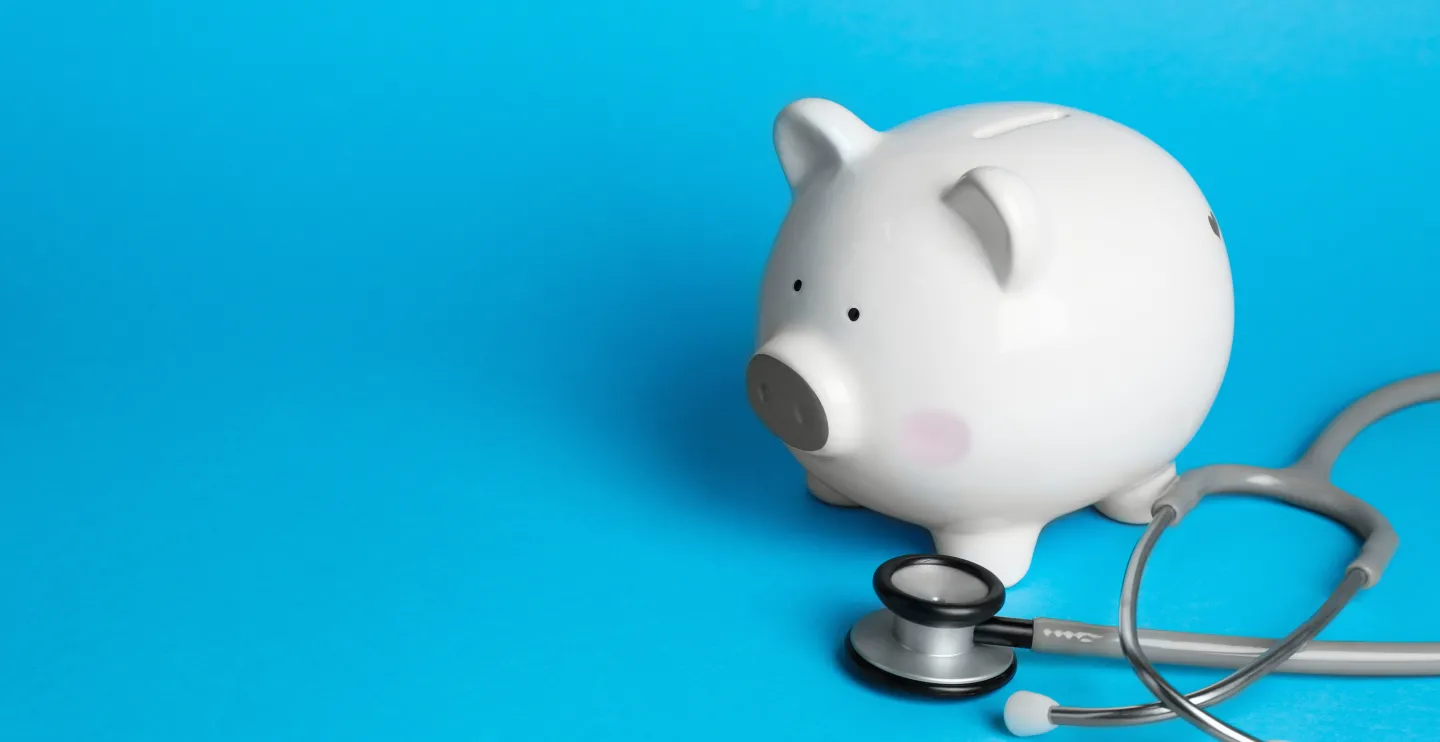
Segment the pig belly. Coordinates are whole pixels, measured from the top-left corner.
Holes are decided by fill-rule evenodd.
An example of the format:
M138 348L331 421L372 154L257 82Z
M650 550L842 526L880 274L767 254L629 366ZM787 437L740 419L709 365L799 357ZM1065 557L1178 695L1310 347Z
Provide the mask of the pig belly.
M953 503L915 502L869 493L857 497L844 493L807 471L805 484L812 495L827 504L843 507L864 507L897 519L919 525L930 531L937 553L969 560L993 571L1007 588L1015 585L1029 572L1040 532L1053 520L1092 505L1106 517L1128 524L1144 524L1150 520L1150 510L1154 502L1175 479L1176 469L1172 461L1161 469L1111 493L1066 499L1040 498L1033 507L1014 508L1008 514L978 501L969 513L956 513Z

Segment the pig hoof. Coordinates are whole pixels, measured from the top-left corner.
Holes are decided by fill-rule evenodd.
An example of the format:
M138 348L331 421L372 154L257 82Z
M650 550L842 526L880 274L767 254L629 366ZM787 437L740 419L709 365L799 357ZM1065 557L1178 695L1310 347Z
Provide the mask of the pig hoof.
M938 553L961 558L977 563L994 573L1006 588L1016 585L1028 572L1043 524L1035 525L1019 525L972 533L937 531L932 534Z
M807 490L817 499L825 503L836 506L854 508L859 506L854 502L819 480L807 472L806 481Z
M1148 524L1152 518L1151 509L1154 503L1164 491L1176 478L1176 468L1173 462L1159 472L1137 484L1114 494L1096 504L1096 509L1102 514L1114 520L1129 524Z

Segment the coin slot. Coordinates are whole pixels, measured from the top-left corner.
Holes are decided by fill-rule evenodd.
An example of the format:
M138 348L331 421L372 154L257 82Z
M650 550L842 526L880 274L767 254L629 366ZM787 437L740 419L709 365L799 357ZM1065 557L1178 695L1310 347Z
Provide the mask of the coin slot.
M1012 116L987 124L978 128L973 132L973 136L978 139L988 139L1031 126L1062 119L1068 117L1069 113L1063 109L1051 108Z

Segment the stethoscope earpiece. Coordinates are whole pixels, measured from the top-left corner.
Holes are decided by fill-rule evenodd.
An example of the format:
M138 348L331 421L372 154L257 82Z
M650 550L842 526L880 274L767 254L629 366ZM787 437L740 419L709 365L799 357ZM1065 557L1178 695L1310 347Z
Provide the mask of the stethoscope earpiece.
M846 653L864 679L878 686L909 694L951 699L970 698L987 695L1006 685L1016 672L1016 657L1012 648L979 644L974 641L975 627L997 615L1005 600L1005 587L993 573L978 564L954 557L932 554L899 556L882 564L874 573L873 587L884 608L862 617L846 637Z
M1004 706L1003 719L1006 728L1012 735L1021 737L1036 736L1047 733L1058 727L1049 719L1050 710L1059 705L1056 701L1040 694L1021 690L1014 693L1008 698Z

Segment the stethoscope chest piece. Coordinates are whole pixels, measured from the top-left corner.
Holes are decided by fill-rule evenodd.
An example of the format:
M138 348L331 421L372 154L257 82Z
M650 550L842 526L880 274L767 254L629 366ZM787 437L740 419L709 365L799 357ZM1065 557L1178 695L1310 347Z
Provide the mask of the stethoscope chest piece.
M876 570L873 580L875 592L885 607L865 616L853 626L846 639L846 654L864 679L879 686L906 693L939 698L967 698L985 695L1001 688L1013 677L1017 665L1014 651L1007 647L978 644L974 641L975 627L995 616L1004 603L1005 593L1002 583L987 569L966 560L940 555L907 555L888 560Z

